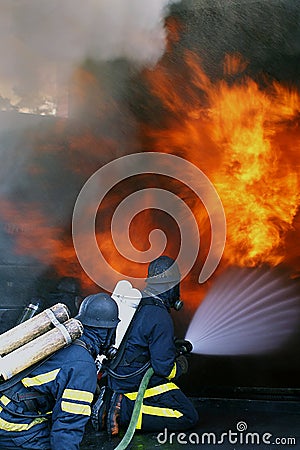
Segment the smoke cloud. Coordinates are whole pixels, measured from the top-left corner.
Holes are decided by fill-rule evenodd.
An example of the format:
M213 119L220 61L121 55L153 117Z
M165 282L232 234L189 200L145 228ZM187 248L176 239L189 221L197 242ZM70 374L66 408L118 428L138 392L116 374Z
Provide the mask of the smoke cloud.
M3 107L7 104L6 97L13 94L30 102L34 93L38 88L46 90L51 81L58 83L65 82L74 68L88 58L98 61L108 61L118 58L125 58L140 66L155 64L165 51L166 31L164 27L164 19L170 4L179 0L155 0L145 2L140 0L73 0L53 0L49 2L37 0L2 0L0 7L0 82Z

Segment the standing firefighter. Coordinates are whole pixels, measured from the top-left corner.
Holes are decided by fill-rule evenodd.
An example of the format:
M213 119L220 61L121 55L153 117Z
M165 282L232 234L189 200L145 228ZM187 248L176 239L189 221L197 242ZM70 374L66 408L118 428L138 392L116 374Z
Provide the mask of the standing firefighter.
M127 427L131 417L138 389L143 376L151 364L154 373L145 392L144 398L136 428L147 431L159 431L165 428L169 430L185 430L193 427L198 419L198 414L191 402L175 384L174 380L187 371L187 361L183 354L179 356L175 345L173 325L170 313L170 308L180 309L183 303L180 299L180 274L176 261L166 256L162 256L150 263L148 270L147 284L144 290L142 299L123 339L116 357L108 368L108 384L112 392L112 396L107 389L103 396L104 400L98 411L98 429L101 429L101 424L105 415L108 432L114 435L118 434L119 426Z
M82 337L64 349L60 350L35 368L11 388L0 393L0 450L11 449L52 450L78 450L91 412L91 405L96 387L97 377L96 368L94 360L98 354L105 354L115 341L116 327L119 321L117 304L109 295L102 293L86 297L82 303L77 318L82 324L84 329Z

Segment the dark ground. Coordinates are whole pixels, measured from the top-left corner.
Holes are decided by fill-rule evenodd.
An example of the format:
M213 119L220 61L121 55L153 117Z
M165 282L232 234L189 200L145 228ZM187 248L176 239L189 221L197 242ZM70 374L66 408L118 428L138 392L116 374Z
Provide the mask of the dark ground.
M197 427L183 435L168 436L160 435L160 443L157 438L158 433L149 434L135 434L128 449L148 450L158 448L165 450L171 449L173 450L199 448L207 449L246 450L261 450L273 448L284 449L300 449L300 400L257 400L237 399L195 398L193 400L198 411L200 419ZM105 432L96 433L88 426L81 448L83 450L113 450L121 440L122 436L109 440ZM215 437L215 445L213 442L214 436L210 435L210 442L204 433L213 433ZM241 427L248 428L244 431L237 432L237 424ZM227 432L222 442L221 435ZM263 443L263 436L265 439L267 443ZM197 444L197 435L200 440ZM237 438L239 443L234 443ZM288 441L289 437L293 439Z

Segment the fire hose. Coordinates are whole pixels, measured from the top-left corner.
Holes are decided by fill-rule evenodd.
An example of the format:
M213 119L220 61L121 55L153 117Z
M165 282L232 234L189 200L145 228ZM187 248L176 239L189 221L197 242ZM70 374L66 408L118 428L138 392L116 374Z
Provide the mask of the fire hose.
M125 434L122 439L118 445L114 450L125 450L128 446L133 438L138 420L140 413L145 392L147 388L149 382L154 372L153 368L149 367L143 377L139 387L137 396L128 428ZM175 339L175 344L177 351L178 355L184 355L189 353L193 350L193 345L189 341L182 339Z
M125 434L120 442L114 450L125 450L128 446L133 438L138 420L140 413L145 392L147 388L149 382L154 372L153 368L150 366L144 375L140 384L137 396L129 425Z

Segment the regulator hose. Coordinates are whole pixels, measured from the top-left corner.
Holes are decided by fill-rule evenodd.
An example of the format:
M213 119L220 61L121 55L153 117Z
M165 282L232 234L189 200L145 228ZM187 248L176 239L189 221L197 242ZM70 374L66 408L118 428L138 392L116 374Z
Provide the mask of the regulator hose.
M112 377L120 380L125 379L136 376L140 374L144 371L150 367L150 361L149 361L142 366L142 367L133 372L129 374L122 375L118 374L108 367L106 368L105 366L105 371Z
M153 368L149 367L147 371L144 375L141 381L133 410L130 422L127 430L125 434L120 442L114 450L125 450L128 446L132 439L135 431L141 409L142 404L145 392L147 388L149 381L152 376L154 372Z

